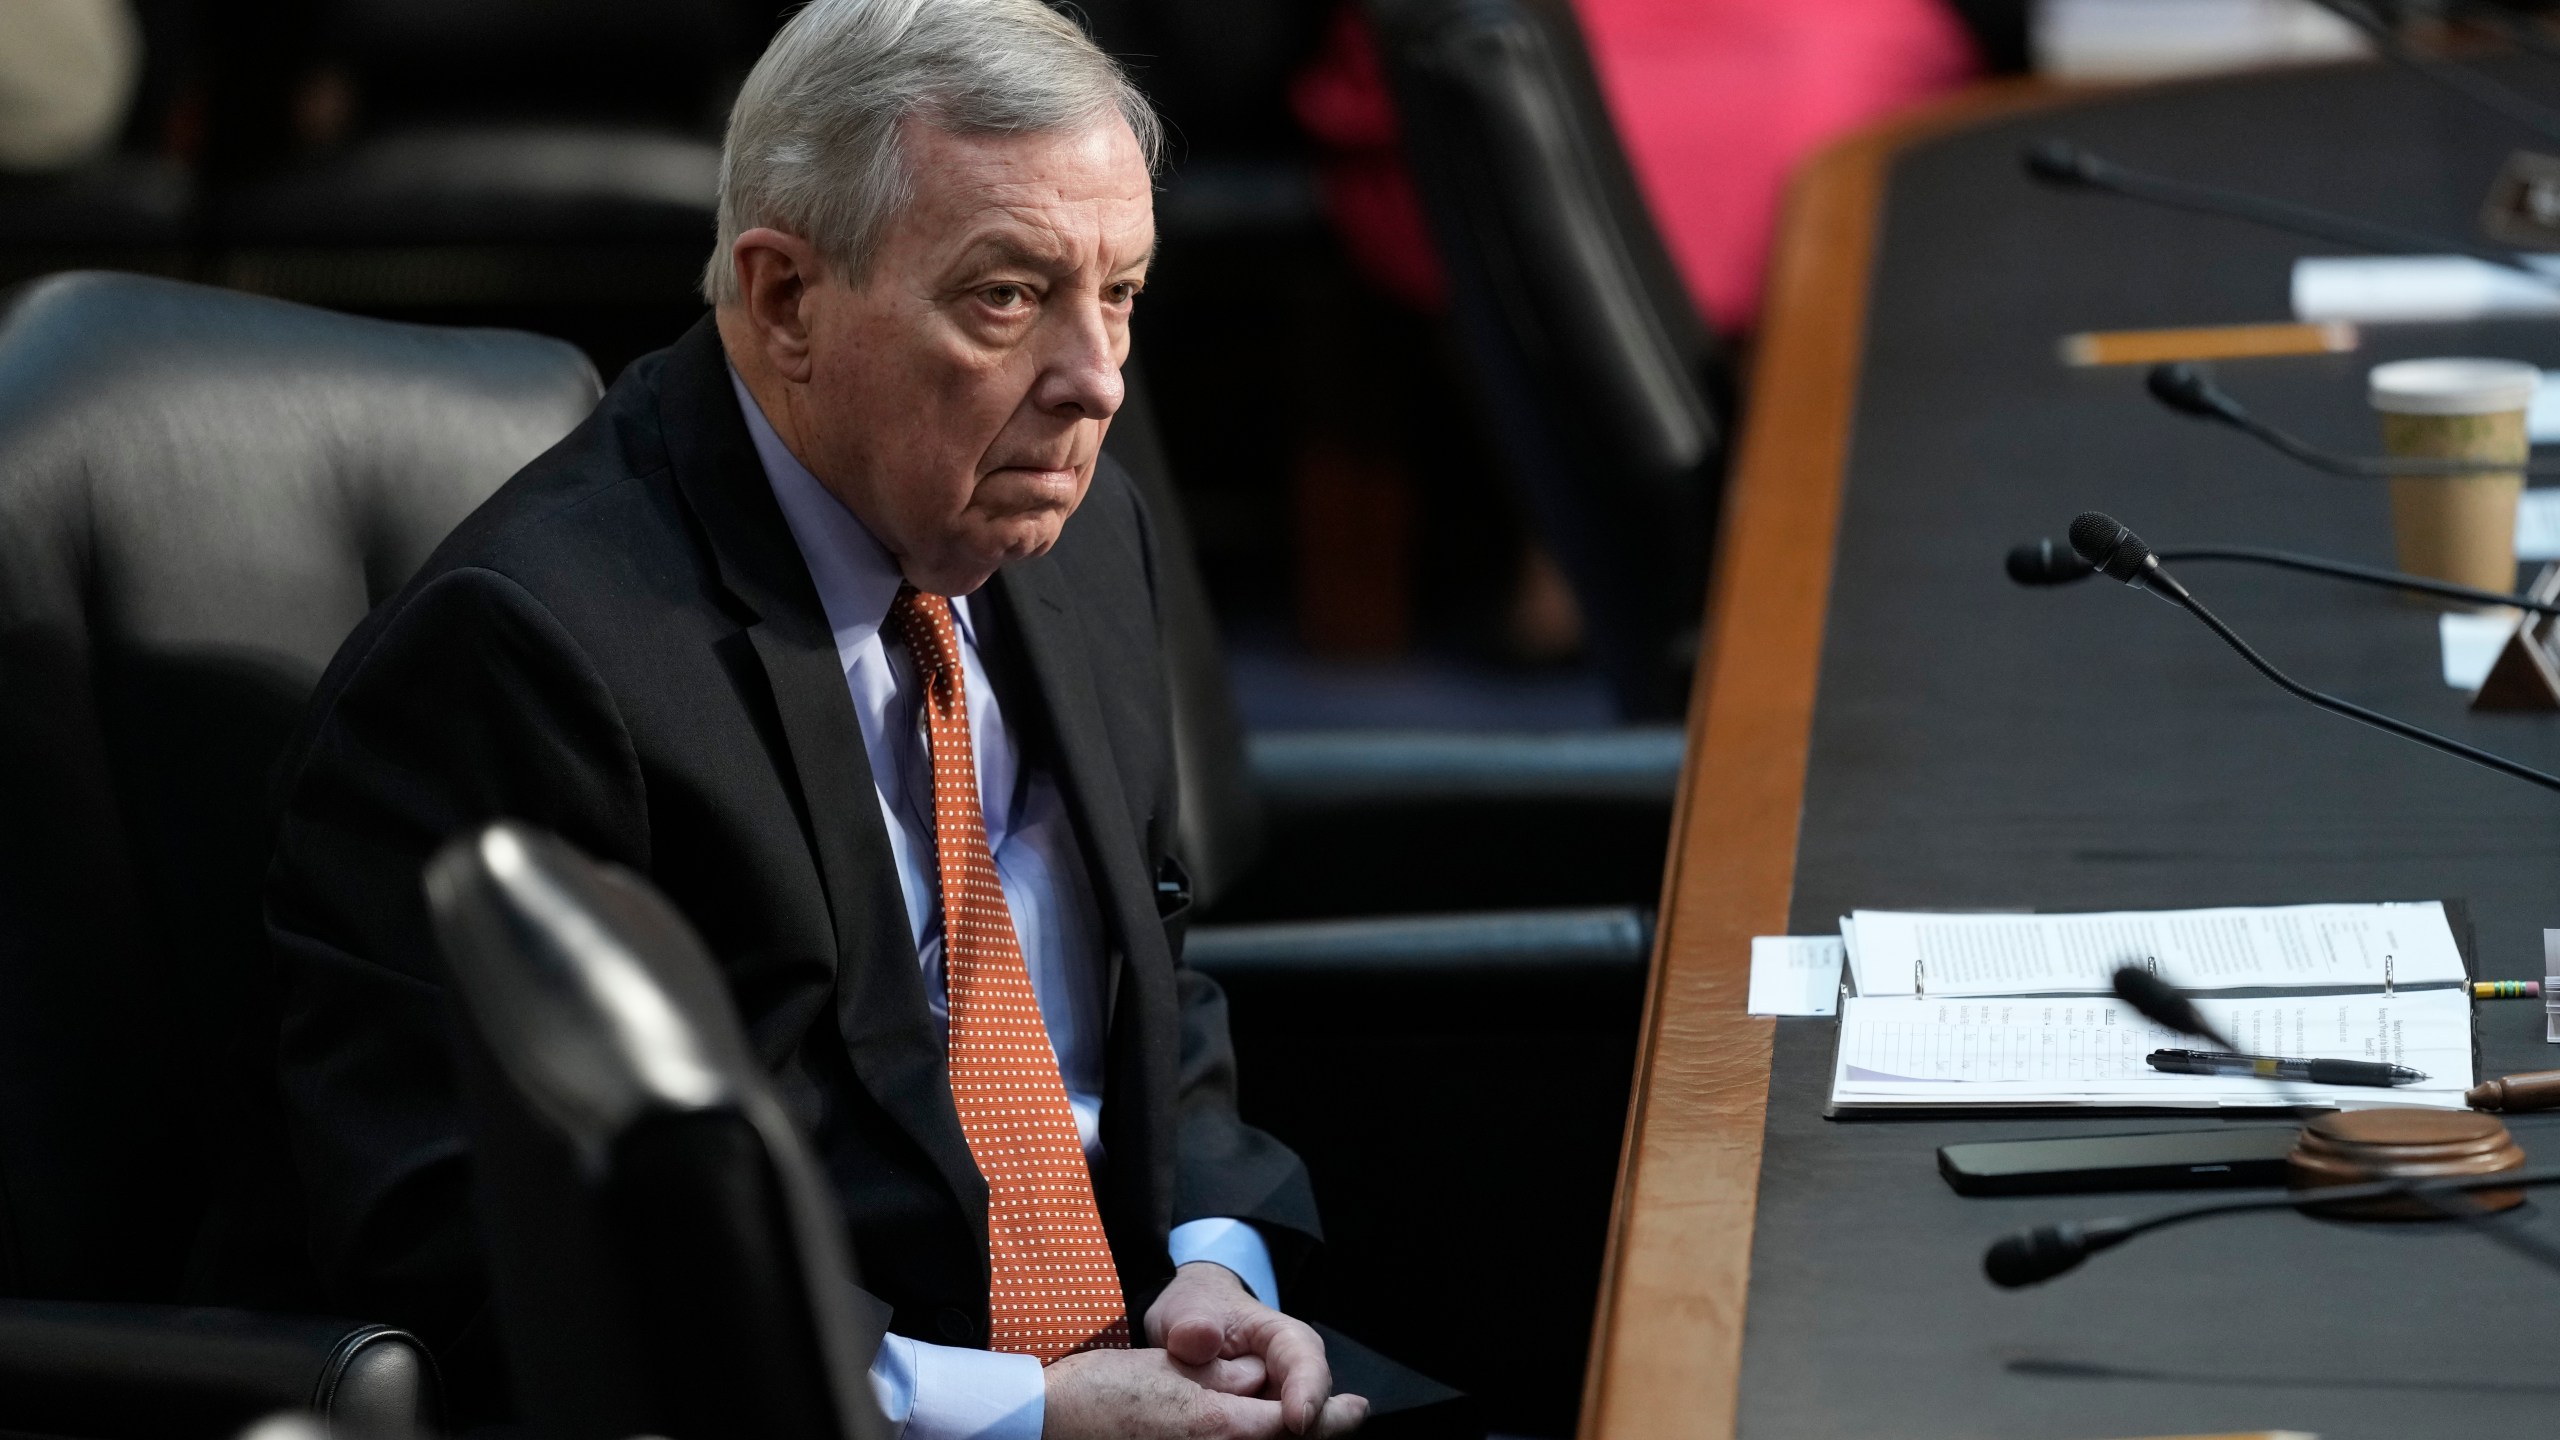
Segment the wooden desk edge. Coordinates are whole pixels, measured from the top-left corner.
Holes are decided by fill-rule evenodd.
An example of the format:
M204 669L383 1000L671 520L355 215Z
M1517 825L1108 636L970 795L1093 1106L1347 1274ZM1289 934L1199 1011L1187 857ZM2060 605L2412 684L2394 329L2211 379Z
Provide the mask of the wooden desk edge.
M1745 1016L1750 936L1783 933L1787 924L1837 518L1854 409L1877 217L1893 157L1912 143L2054 101L2063 93L2032 81L1982 85L1837 143L1800 171L1792 186L1774 262L1746 421L1728 491L1663 893L1663 905L1579 1431L1584 1440L1733 1436L1774 1024Z

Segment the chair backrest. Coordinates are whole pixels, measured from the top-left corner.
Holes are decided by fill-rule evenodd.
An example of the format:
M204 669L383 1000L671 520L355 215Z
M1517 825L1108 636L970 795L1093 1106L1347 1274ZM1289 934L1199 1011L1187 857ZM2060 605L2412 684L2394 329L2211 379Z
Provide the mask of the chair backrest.
M886 1433L866 1376L881 1330L858 1311L840 1215L752 1052L712 961L689 925L644 881L530 828L503 822L449 843L426 872L431 912L464 1018L461 1069L471 1108L476 1182L500 1324L520 1407L553 1440L611 1440L642 1433L706 1440L871 1440Z
M599 386L574 348L528 335L395 325L171 281L82 272L34 282L0 307L0 1293L75 1299L172 1299L217 1191L270 1184L249 1137L272 1051L252 1025L272 993L258 898L267 854L266 779L321 671L369 606L397 589L461 516L591 410ZM223 1209L277 1220L276 1242L299 1249L285 1197Z
M735 88L766 38L739 0L347 0L311 0L313 41L353 81L358 125L438 118L651 119L716 136ZM769 12L777 17L788 7L776 2Z
M1489 420L1542 538L1558 558L1584 609L1591 646L1633 716L1676 715L1684 703L1721 490L1728 404L1724 354L1681 285L1626 166L1567 10L1506 0L1367 0L1385 55L1410 163L1450 280L1458 327Z

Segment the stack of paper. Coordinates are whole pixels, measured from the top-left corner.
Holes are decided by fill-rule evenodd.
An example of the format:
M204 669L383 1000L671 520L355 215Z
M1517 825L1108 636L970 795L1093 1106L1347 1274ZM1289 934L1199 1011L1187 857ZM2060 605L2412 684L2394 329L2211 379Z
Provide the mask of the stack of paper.
M1858 911L1841 923L1857 993L1843 1007L1832 1100L1835 1109L1984 1105L2035 1106L2241 1107L2299 1104L2460 1106L2474 1075L2467 968L2440 902L2054 915L1993 915ZM2255 1078L2175 1075L2151 1070L2144 1058L2153 1049L2212 1047L2153 1025L2111 995L2113 972L2124 965L2148 966L2172 986L2195 993L2206 1020L2251 1054L2369 1060L2405 1065L2428 1074L2421 1084L2390 1088L2274 1084Z

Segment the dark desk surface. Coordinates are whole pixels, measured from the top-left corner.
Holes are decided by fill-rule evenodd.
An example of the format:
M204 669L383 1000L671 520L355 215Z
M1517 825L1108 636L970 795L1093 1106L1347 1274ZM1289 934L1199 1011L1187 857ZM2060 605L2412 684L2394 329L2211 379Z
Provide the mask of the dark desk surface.
M1978 1273L1984 1243L2029 1222L2147 1209L2158 1197L1963 1200L1934 1175L1933 1150L1952 1141L2213 1123L2110 1120L1822 1121L1832 1023L1739 1018L1749 933L1827 933L1851 906L2085 909L2457 896L2469 901L2485 977L2539 976L2541 928L2560 921L2560 800L2309 709L2267 685L2182 612L2111 584L2024 592L2001 574L2003 550L2103 508L2155 543L2245 541L2389 563L2387 503L2380 485L2329 479L2149 403L2137 369L2065 370L2054 353L2068 330L2283 319L2291 258L2316 247L2234 225L2029 186L2014 158L2026 139L2064 134L2122 162L2466 236L2493 171L2524 136L2395 70L2356 66L2213 82L2032 109L1912 143L1854 146L1798 195L1719 581L1585 1433L2089 1438L2283 1427L2353 1437L2550 1435L2560 1421L2560 1280L2451 1227L2337 1225L2278 1213L2147 1236L2036 1292L1996 1292ZM2382 595L2233 567L2192 565L2183 577L2272 657L2312 683L2546 767L2560 768L2560 718L2473 715L2440 680L2434 615ZM2354 451L2375 444L2361 377L2374 362L2423 354L2485 354L2560 365L2560 323L2371 327L2357 355L2226 363L2222 379L2261 415ZM2481 1008L2486 1073L2560 1065L2532 1004ZM1863 344L1803 332L1833 324L1866 272ZM2536 1161L2560 1161L2560 1117L2515 1125ZM1885 176L1860 269L1859 187ZM2560 1242L2560 1200L2545 1199L2523 1221ZM2560 66L2510 73L2560 96Z

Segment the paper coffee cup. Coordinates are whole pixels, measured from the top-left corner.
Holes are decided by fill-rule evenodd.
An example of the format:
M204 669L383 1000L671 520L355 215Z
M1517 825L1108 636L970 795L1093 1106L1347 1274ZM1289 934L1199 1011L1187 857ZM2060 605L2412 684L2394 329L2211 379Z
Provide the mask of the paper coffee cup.
M2492 359L2443 358L2400 361L2374 367L2369 376L2369 400L2380 415L2386 455L2493 461L2520 467L2476 474L2398 476L2390 479L2397 562L2402 571L2486 589L2509 592L2515 585L2514 527L2529 447L2525 415L2540 381L2540 370L2527 363Z

